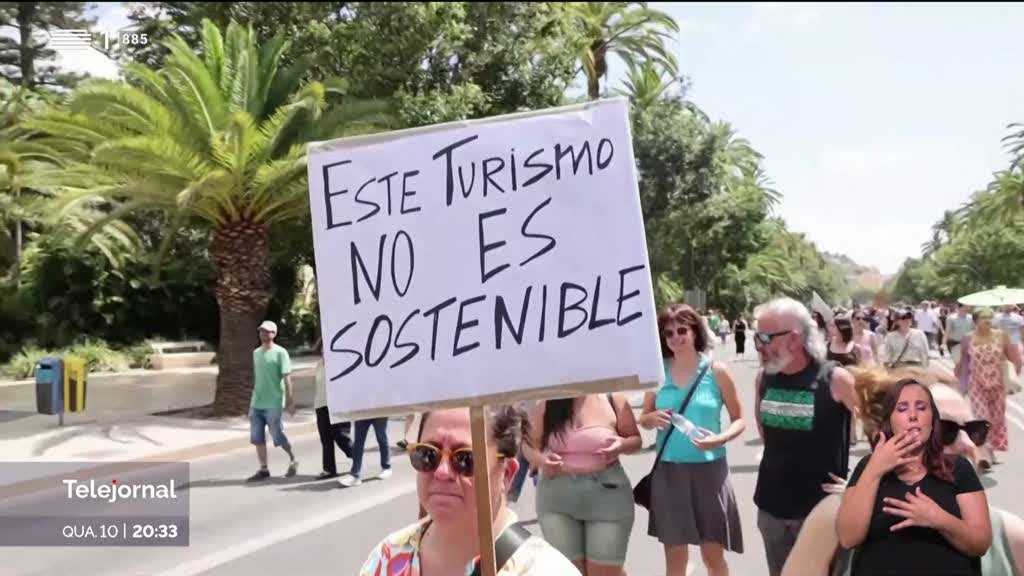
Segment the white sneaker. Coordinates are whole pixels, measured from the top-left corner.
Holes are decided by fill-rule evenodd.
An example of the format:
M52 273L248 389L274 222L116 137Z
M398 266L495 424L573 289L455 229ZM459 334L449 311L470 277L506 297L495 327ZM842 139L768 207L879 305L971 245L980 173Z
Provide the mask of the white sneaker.
M338 480L339 485L347 488L361 485L362 482L360 478L352 475L348 474Z
M386 469L382 470L378 477L379 479L384 480L388 479L392 477L392 471L391 467Z

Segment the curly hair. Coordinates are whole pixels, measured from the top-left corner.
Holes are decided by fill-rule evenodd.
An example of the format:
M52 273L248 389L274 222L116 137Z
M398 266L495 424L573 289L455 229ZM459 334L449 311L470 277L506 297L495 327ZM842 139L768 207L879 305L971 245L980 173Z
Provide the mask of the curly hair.
M511 405L501 405L488 408L488 421L490 425L491 435L499 454L511 458L516 457L523 442L529 443L531 429L529 419L524 411ZM424 412L421 417L417 437L417 441L421 440L424 429L431 412Z
M902 368L890 371L874 367L870 368L847 367L855 377L855 390L858 412L861 418L863 428L873 449L878 440L878 433L885 431L891 438L892 434L890 426L891 416L904 388L913 385L921 386L927 392L933 416L931 435L926 445L924 461L927 471L946 481L952 481L952 460L943 454L943 449L939 411L930 387L936 384L935 377L926 370L914 367Z

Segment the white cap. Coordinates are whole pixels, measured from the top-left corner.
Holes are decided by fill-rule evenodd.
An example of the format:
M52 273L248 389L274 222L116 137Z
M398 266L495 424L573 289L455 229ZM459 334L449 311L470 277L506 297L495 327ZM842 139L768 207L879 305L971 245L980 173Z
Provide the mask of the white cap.
M258 330L264 330L274 334L278 333L277 332L277 328L276 324L272 321L267 320L262 322L258 328Z

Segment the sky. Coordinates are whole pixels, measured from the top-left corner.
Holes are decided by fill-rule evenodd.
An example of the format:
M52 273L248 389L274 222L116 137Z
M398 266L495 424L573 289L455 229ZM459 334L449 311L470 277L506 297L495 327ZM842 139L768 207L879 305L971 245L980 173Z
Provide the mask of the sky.
M686 95L713 118L727 121L765 157L764 167L783 198L777 212L793 230L805 233L820 249L844 254L887 275L896 272L905 258L916 257L945 210L957 208L1009 163L1001 142L1010 123L1024 120L1024 76L1017 71L1024 58L1024 43L1017 42L1024 6L1007 4L802 4L787 3L723 4L653 2L650 6L671 14L681 26L672 48L692 86ZM94 9L100 30L114 31L128 24L121 3L104 3ZM68 61L69 65L112 77L112 65L100 56L75 55L90 62ZM612 62L608 86L617 87L626 72L620 62Z

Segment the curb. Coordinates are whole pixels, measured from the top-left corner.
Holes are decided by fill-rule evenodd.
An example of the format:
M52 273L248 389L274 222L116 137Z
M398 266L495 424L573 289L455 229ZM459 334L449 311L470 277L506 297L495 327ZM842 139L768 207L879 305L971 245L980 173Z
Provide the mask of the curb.
M145 468L150 464L172 462L189 462L205 457L230 452L250 445L249 438L247 437L235 438L197 445L120 461L97 462L95 466L89 466L61 475L54 475L17 482L0 487L0 500L21 496L53 488L53 482L59 482L71 474L84 480L93 479L118 472L125 472ZM288 434L293 437L303 437L317 432L316 422L296 426ZM9 462L26 462L11 459Z

